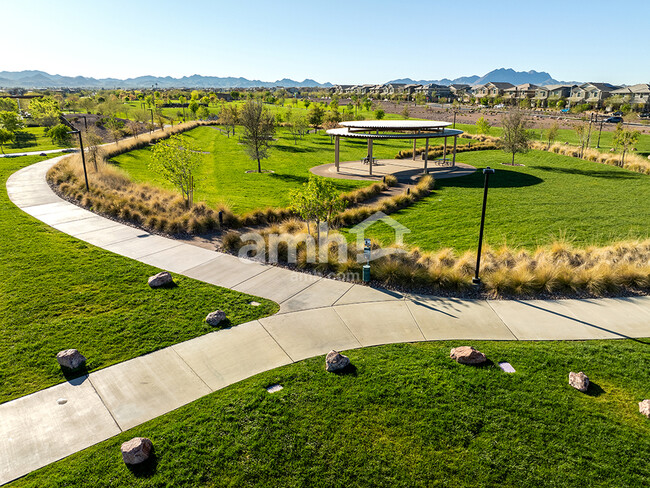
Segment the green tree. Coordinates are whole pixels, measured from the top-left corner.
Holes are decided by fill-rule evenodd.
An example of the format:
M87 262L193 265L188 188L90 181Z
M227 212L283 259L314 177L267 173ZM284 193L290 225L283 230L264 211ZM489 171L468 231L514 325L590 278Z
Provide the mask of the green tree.
M547 149L549 149L551 145L555 140L557 138L559 127L558 123L555 121L547 131L546 137L547 139Z
M206 120L208 119L210 115L209 111L206 107L202 105L197 111L197 117L201 120Z
M221 122L226 128L227 135L229 138L231 130L233 135L235 135L235 130L236 126L239 121L239 113L237 105L231 103L223 107L220 113L220 117L219 118Z
M613 139L613 144L615 149L622 149L622 154L619 166L623 167L626 153L638 142L640 134L638 131L629 130L624 128L622 123L618 123Z
M372 102L369 98L364 98L362 102L363 107L366 111L370 111L371 110Z
M513 110L506 113L501 119L502 125L502 129L501 144L504 151L512 154L512 159L511 164L514 165L515 157L516 153L524 153L528 151L530 146L531 133L527 129L528 122L521 111L517 110Z
M70 138L70 131L69 127L63 124L57 124L46 131L46 135L51 138L53 143L63 146L68 145Z
M160 141L154 145L149 166L151 169L159 174L166 180L179 190L185 199L188 207L190 206L190 199L194 189L193 173L198 167L202 160L201 153L194 144L192 140L181 135L173 135L168 138Z
M0 98L0 111L18 112L18 106L16 102L12 99L7 97L8 98Z
M121 121L114 117L112 117L106 122L105 126L108 131L115 142L117 143L124 133L123 131L124 127L124 122Z
M242 108L240 116L240 122L243 127L244 135L243 133L242 141L250 158L257 161L258 165L258 173L261 173L261 159L268 158L268 150L274 134L275 134L275 123L274 118L268 111L260 100L249 99Z
M31 100L29 107L32 119L40 125L47 127L51 127L57 124L59 118L60 112L58 104L55 100L50 97L44 97L40 98L35 98Z
M90 97L82 97L79 101L79 105L86 113L90 114L94 109L96 105L95 101Z
M476 122L476 126L478 134L488 134L491 128L491 124L486 120L484 116L481 116Z
M15 112L11 111L2 111L0 114L0 127L10 132L15 135L16 132L23 128L24 125L22 120L19 115Z
M200 95L198 91L197 90L193 90L191 93L191 100L194 101L198 101L200 97Z
M152 95L150 94L148 95L146 95L144 99L148 107L151 108L152 105L154 100Z
M322 105L318 103L314 103L309 110L308 115L309 124L316 129L318 129L322 123L325 115L325 110Z
M402 117L406 119L409 119L410 114L409 110L408 105L405 104L403 109L401 113Z
M309 232L309 221L315 221L319 240L320 238L320 222L325 222L329 223L334 216L345 208L346 202L342 200L339 193L331 182L324 178L314 175L310 175L308 182L304 184L302 188L290 191L291 208L303 218L307 223Z
M189 104L188 107L189 109L192 113L194 118L196 118L196 115L199 108L199 104L197 100L193 99L192 99Z
M575 133L578 139L580 147L579 155L578 157L582 158L584 153L585 146L587 141L588 133L588 125L584 121L580 121L573 124L572 126Z
M382 109L377 109L376 111L375 109L374 115L375 119L379 120L383 119L385 115L385 111Z
M309 109L311 102L308 98L304 98L306 99L303 99L303 102L305 109Z
M7 130L1 127L0 128L0 149L4 155L4 148L3 146L8 143L13 141L15 138L15 133Z

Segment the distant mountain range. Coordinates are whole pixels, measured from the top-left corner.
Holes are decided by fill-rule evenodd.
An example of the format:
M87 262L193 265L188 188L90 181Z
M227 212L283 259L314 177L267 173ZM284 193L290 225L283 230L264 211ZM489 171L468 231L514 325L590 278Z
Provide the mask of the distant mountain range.
M415 81L409 78L400 79L391 81L393 83L407 83L426 84L433 83L441 85L461 84L478 85L484 84L490 82L507 82L516 85L527 83L538 85L565 84L581 84L575 81L566 82L556 81L548 72L538 72L533 70L525 72L516 71L509 68L498 68L482 76L477 75L460 77L452 80L447 78L437 80L423 80Z
M117 88L131 89L140 88L150 88L153 84L160 88L196 88L200 89L215 88L219 89L264 87L269 88L278 86L287 88L292 87L313 87L328 88L334 86L330 83L319 83L311 79L306 79L300 82L285 78L272 82L267 82L239 77L222 77L195 75L178 78L166 77L144 76L126 79L108 78L97 79L93 77L52 75L42 71L30 70L17 72L5 71L0 71L0 87L7 88L93 88L97 89L104 88L112 89ZM442 85L459 84L479 85L489 82L508 82L516 85L526 83L541 85L557 84L562 83L579 84L579 82L560 82L552 78L549 73L533 71L519 72L512 69L499 68L481 76L476 75L460 77L455 79L423 80L416 81L409 78L400 79L389 81L393 83L412 83L423 84L434 83Z
M279 86L287 88L292 87L319 87L326 88L334 86L330 83L319 83L311 79L306 79L300 82L289 79L284 79L271 82L266 82L258 80L250 80L240 77L221 77L194 75L180 78L147 76L126 79L108 78L99 79L81 76L73 77L58 75L51 75L42 71L31 70L18 72L0 71L0 87L9 88L107 88L111 89L116 88L132 89L137 88L150 88L155 84L159 88L215 88L226 89L233 88L274 87Z

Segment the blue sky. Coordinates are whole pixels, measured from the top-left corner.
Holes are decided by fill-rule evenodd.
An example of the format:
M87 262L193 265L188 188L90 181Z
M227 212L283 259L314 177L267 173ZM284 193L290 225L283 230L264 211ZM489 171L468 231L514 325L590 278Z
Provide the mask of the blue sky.
M284 77L300 80L307 78L335 83L381 83L397 78L434 79L485 73L498 67L549 72L556 80L603 81L614 83L650 83L650 45L646 23L650 16L649 0L607 1L436 1L287 1L159 1L117 0L107 1L25 0L2 2L3 24L0 30L0 70L40 69L54 74L125 78L146 75L179 77L186 75L239 76L271 82Z

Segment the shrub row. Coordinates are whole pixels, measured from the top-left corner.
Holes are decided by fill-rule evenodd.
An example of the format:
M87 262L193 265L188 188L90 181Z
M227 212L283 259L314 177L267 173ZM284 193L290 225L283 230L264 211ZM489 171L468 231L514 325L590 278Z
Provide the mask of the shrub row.
M456 153L475 151L497 149L499 148L498 142L487 141L485 142L480 142L470 145L457 146ZM435 146L433 147L429 147L428 158L430 160L436 158L442 157L445 148L441 146ZM407 159L413 157L413 150L402 150L394 157L397 159ZM416 156L423 154L426 148L422 147L420 148L416 148ZM449 157L452 150L448 146L447 151L447 156Z

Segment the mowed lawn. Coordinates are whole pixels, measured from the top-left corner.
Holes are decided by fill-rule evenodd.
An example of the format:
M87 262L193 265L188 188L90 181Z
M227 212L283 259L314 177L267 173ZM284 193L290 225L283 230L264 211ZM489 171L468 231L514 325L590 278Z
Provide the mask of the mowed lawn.
M262 169L275 171L272 173L245 173L257 169L257 162L250 159L238 139L243 130L238 126L236 135L229 138L214 127L200 127L183 134L193 139L200 149L207 152L195 178L196 186L195 201L204 201L213 207L223 203L239 214L259 208L290 206L289 192L307 181L310 174L309 169L315 166L334 162L334 147L329 137L322 131L317 134L309 134L296 142L287 129L279 129L271 149L269 158L262 161ZM166 188L173 189L170 185L148 167L151 153L149 149L141 149L112 158L116 165L125 171L137 182L147 181ZM341 146L341 161L362 159L367 153L366 141L342 141ZM379 158L393 158L398 151L412 147L408 142L396 143L379 143L374 145L373 154ZM333 183L341 193L372 183L363 181L332 179Z
M460 250L475 249L478 239L484 179L481 169L490 166L497 171L490 179L485 231L486 242L494 246L505 244L516 247L533 247L564 239L576 245L600 245L623 239L642 239L650 237L650 177L619 168L540 151L533 151L516 157L516 162L525 166L503 165L511 160L510 154L495 150L459 154L457 160L480 168L472 175L458 178L437 180L434 193L414 205L390 215L412 231L404 236L405 243L428 250L452 247ZM366 234L387 244L394 240L393 230L384 224L372 226Z
M650 478L650 421L638 412L638 402L650 396L647 372L650 366L647 341L624 340L580 342L473 342L474 346L486 353L491 363L483 367L462 366L449 359L449 349L466 342L443 342L381 346L346 352L356 369L349 375L325 373L323 355L267 372L226 388L19 479L11 486L28 487L124 486L223 487L400 487L645 488ZM121 460L120 444L135 436L149 437L154 443L155 461L147 467L130 471ZM586 395L568 386L568 371L585 371L592 383ZM503 373L496 363L508 360L517 371L513 374ZM264 387L278 383L285 389L269 395Z
M203 321L209 312L219 309L225 310L232 326L276 312L278 306L271 302L176 275L177 288L152 290L147 284L147 278L161 270L100 249L59 232L23 212L8 199L5 183L9 175L21 168L46 158L34 156L0 159L0 333L0 403L66 381L54 357L61 349L76 348L88 358L88 369L93 370L132 358L216 330ZM260 301L261 307L251 307L250 300Z
M67 145L61 145L53 143L51 138L45 135L46 127L25 127L16 133L16 139L11 143L2 146L5 154L32 152L59 149L73 146L73 140Z

